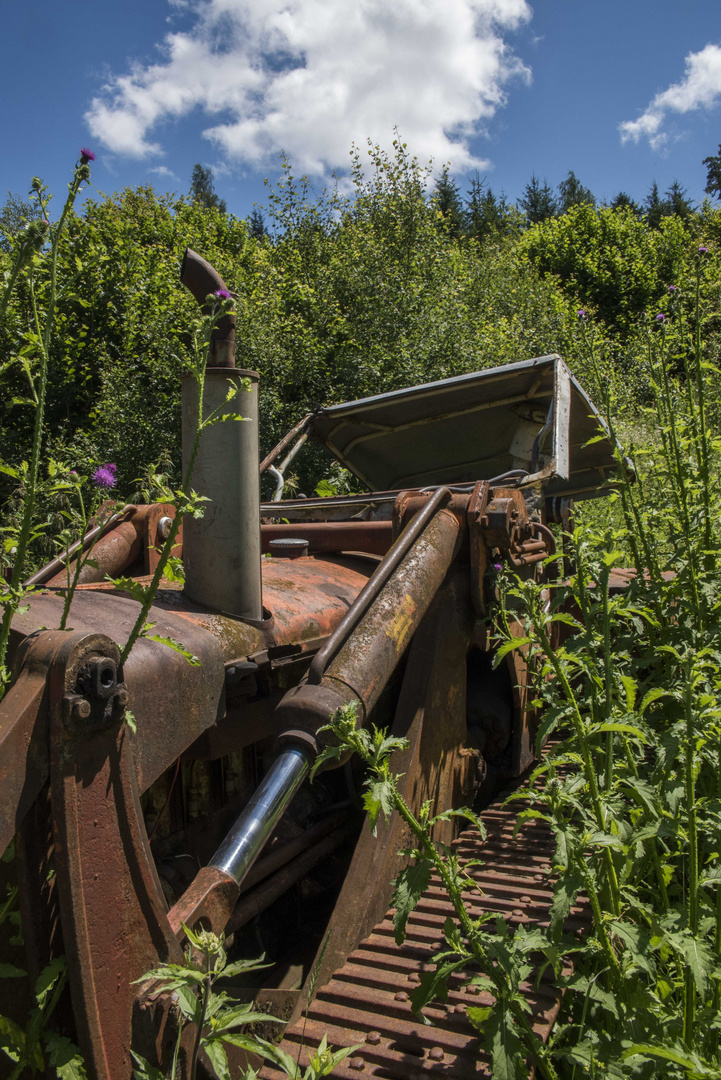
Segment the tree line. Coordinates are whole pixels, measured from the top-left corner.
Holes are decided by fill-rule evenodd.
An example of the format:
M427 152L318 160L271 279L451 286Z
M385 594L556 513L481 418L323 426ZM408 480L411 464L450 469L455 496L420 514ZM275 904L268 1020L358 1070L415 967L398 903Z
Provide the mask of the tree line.
M173 474L179 466L179 379L196 304L178 282L178 265L187 244L213 263L237 298L237 364L261 372L261 447L265 453L308 409L557 351L582 381L593 389L593 375L579 341L578 309L587 311L606 355L606 383L628 414L643 408L650 386L643 345L644 321L668 309L669 285L679 288L676 311L684 311L690 260L701 242L710 248L702 294L703 336L713 348L718 335L716 251L721 235L721 212L709 202L687 214L665 212L657 223L627 204L603 206L569 173L552 214L532 223L523 207L510 205L475 176L466 195L447 205L443 191L454 184L447 171L436 178L398 140L390 153L373 146L353 152L349 187L318 191L286 161L277 182L267 188L266 216L234 217L216 193L210 169L198 166L187 195L160 194L146 186L87 201L68 223L67 244L58 267L58 340L51 350L48 401L48 455L88 471L110 460L118 465L118 482L127 490L157 462ZM33 333L30 298L19 288L0 327L0 444L10 465L20 463L29 435L22 353ZM7 271L17 230L27 212L16 197L0 211L0 273ZM320 450L312 450L295 477L301 491L312 492L329 467ZM0 495L8 495L9 481L0 476Z

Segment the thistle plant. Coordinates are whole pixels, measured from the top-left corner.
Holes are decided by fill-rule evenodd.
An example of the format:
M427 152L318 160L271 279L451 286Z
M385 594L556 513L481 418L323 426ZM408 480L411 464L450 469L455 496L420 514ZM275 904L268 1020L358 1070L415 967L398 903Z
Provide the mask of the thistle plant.
M60 472L52 488L53 494L63 494L75 505L60 511L68 524L58 535L55 541L59 549L58 557L65 565L66 582L63 607L58 629L66 630L72 601L84 566L98 567L92 556L94 547L103 529L120 509L120 504L108 497L116 484L116 466L112 462L98 467L90 477L79 474L76 470L61 472L55 462L51 461L47 464L50 478ZM82 540L90 530L91 524L98 529L85 547ZM90 500L87 495L88 480L92 483Z
M620 511L618 527L583 522L568 539L575 562L571 578L551 586L551 604L536 583L505 577L497 616L497 663L512 649L522 647L537 673L535 704L542 710L536 751L553 732L558 739L530 778L533 806L519 815L545 819L556 836L555 885L549 937L570 958L561 933L562 921L579 894L588 897L593 923L582 948L573 948L574 976L559 980L567 989L565 1013L553 1036L551 1050L557 1062L565 1061L574 1076L721 1076L719 1004L721 979L721 889L719 810L721 806L721 632L719 594L719 440L708 424L708 392L718 373L701 353L699 285L704 255L700 251L691 281L669 291L669 311L651 317L647 332L646 368L651 400L648 414L658 429L659 444L639 458L638 481L619 458L620 485L610 504ZM614 409L602 377L603 366L585 312L579 322L598 381L595 396L605 409L607 425L613 430ZM634 569L622 584L613 574L630 559ZM521 618L526 634L512 637L510 623ZM683 295L693 298L690 310L683 309Z
M184 925L188 945L184 964L164 964L146 973L139 982L153 981L153 992L173 994L181 1016L168 1080L176 1080L184 1025L192 1025L193 1037L187 1070L188 1080L196 1080L201 1050L208 1058L219 1080L231 1080L226 1046L231 1045L257 1054L261 1049L256 1039L238 1030L244 1025L279 1021L271 1016L254 1010L251 1004L240 1003L226 992L215 988L219 980L251 973L265 966L262 961L242 960L229 964L222 938L201 928L195 932ZM135 1080L164 1080L165 1074L140 1055L132 1053L136 1066L133 1073Z
M59 220L53 226L48 219L50 196L39 177L33 178L31 196L40 208L41 218L28 224L15 239L13 261L0 298L0 320L4 318L12 294L22 276L27 285L31 315L31 327L25 344L11 363L18 364L25 378L28 396L24 401L34 409L32 444L28 461L19 469L0 463L0 470L22 485L24 505L19 526L14 536L6 535L5 544L13 559L12 572L0 595L2 614L0 621L0 698L4 695L11 679L6 660L12 617L21 609L28 592L23 586L28 548L37 533L35 514L43 446L44 422L51 343L53 339L58 291L57 275L58 261L68 219L78 194L84 184L90 182L90 162L95 158L91 151L82 148Z
M270 1061L293 1080L316 1080L331 1075L335 1066L358 1048L353 1046L334 1052L324 1038L304 1071L281 1047L255 1034L237 1030L247 1025L282 1022L277 1017L254 1010L252 1003L239 1003L229 992L216 989L217 981L246 976L267 966L262 959L237 961L229 963L222 938L201 928L191 929L183 925L188 944L184 964L164 964L146 973L138 983L152 982L153 993L173 994L181 1015L168 1080L174 1080L179 1073L179 1059L184 1031L189 1025L193 1038L185 1074L192 1080L197 1077L201 1053L209 1061L218 1080L232 1080L226 1047L231 1046ZM135 1064L133 1080L165 1080L166 1074L139 1054L133 1053ZM257 1080L257 1072L250 1065L243 1073L243 1080Z

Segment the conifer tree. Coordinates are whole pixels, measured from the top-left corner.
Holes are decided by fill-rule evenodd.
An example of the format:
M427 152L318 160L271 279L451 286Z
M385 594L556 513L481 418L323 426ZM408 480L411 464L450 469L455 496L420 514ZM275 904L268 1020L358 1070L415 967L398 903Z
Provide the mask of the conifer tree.
M464 208L465 233L470 237L481 240L485 233L484 205L485 193L485 178L481 178L477 171L471 180L468 194Z
M694 206L687 197L687 192L675 179L667 191L666 190L664 201L667 215L675 215L679 217L684 221L691 217L694 211Z
M543 184L533 173L531 179L527 184L523 195L519 200L519 206L524 213L529 226L557 215L557 205L551 188L544 178Z
M707 172L707 181L705 189L706 194L714 196L721 199L721 143L718 154L710 156L704 159L702 163L706 166Z
M256 240L260 241L268 234L265 226L264 216L256 206L251 213L248 219L249 231L251 236Z
M640 217L642 212L638 204L624 191L619 191L610 204L610 209L629 209L636 217Z
M191 180L190 195L193 201L207 208L216 208L222 213L227 213L226 202L215 193L212 171L198 162L193 169Z
M433 196L446 228L452 236L457 237L461 235L463 223L463 208L458 184L450 177L447 164L435 181Z
M464 234L481 242L486 240L497 239L512 232L518 232L521 226L519 211L508 203L503 192L497 197L477 172L470 182L469 192L464 207Z
M582 185L571 169L566 177L558 186L558 213L562 214L572 207L586 204L595 205L596 199L590 190Z
M661 220L664 215L664 205L659 193L656 181L654 180L650 190L644 202L643 207L648 226L652 228L659 228Z

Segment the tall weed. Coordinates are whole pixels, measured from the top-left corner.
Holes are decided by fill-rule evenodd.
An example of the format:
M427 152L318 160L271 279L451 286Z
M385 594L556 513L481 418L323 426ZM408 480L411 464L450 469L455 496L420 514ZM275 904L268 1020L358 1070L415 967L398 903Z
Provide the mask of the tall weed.
M719 861L721 794L721 643L719 619L719 438L709 420L717 402L710 400L719 373L702 354L699 290L705 252L702 247L696 260L691 313L685 322L678 299L668 315L659 312L648 332L646 363L658 444L641 459L636 483L626 463L619 460L622 479L616 499L620 513L617 528L580 523L571 537L575 567L570 580L553 586L550 606L535 583L507 580L499 611L500 656L524 643L538 670L537 699L544 716L538 735L538 751L552 731L562 735L533 774L534 814L541 813L556 834L555 888L550 935L564 951L561 921L580 892L589 897L594 926L581 951L574 950L574 975L566 980L568 1009L552 1040L555 1059L568 1061L573 1075L721 1076L719 1001L721 970L721 867ZM589 356L599 378L595 396L607 406L607 422L613 430L614 414L602 383L599 356ZM510 639L510 603L525 623L525 637ZM562 627L564 641L554 647L551 632L554 623ZM631 573L617 573L631 555Z
M496 1002L492 1008L468 1013L491 1055L493 1077L525 1079L530 1062L543 1077L721 1077L721 694L721 641L719 581L721 498L719 475L721 444L715 422L718 372L702 351L700 288L706 251L700 248L687 311L674 287L669 310L647 323L644 374L648 390L647 422L656 428L657 440L639 460L637 476L629 460L618 456L619 483L609 511L586 513L567 540L573 560L573 574L548 586L504 575L496 614L497 664L513 649L524 648L543 721L537 733L538 765L525 788L510 798L533 799L518 817L547 821L555 837L554 890L549 928L510 932L506 923L471 919L463 906L464 869L450 850L433 843L428 806L414 816L400 797L389 762L397 740L355 729L353 716L336 715L331 726L340 746L356 751L370 766L364 801L372 822L396 809L414 834L410 863L395 882L396 935L402 942L407 918L435 871L457 910L445 929L445 943L412 999L417 1012L435 996L444 996L449 976L473 961ZM530 1026L518 988L521 981L539 977L549 964L565 993L563 1012L547 1047L540 1045ZM618 416L606 371L603 341L580 311L581 331L596 398L613 433ZM588 898L593 925L582 943L564 933L564 921L580 894ZM556 736L542 759L543 745L552 733ZM510 632L520 619L525 634Z

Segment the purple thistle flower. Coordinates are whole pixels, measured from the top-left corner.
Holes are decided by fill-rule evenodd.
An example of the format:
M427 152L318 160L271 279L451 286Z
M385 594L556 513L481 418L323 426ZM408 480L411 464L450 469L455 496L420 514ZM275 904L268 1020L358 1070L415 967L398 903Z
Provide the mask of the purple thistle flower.
M95 470L91 478L93 483L99 488L104 489L112 489L116 485L115 466L104 465Z
M587 314L585 309L582 308L577 311L577 317L582 320L586 320L587 318Z
M656 315L656 319L657 323L661 324L665 323L666 319L666 315L664 313L660 313Z
M214 292L214 296L220 300L224 300L231 299L231 293L226 289L219 289Z
M117 466L113 463L106 463L103 467L108 470L114 475L117 471Z
M498 562L492 564L494 569L497 573L501 572L503 568L502 563Z
M702 255L708 254L708 249L705 245L701 245L700 247L699 245L699 254Z
M86 148L81 148L80 153L81 164L87 164L88 162L95 161L96 155L90 149Z
M672 295L677 292L677 287L674 285L669 285L668 288L668 293Z

